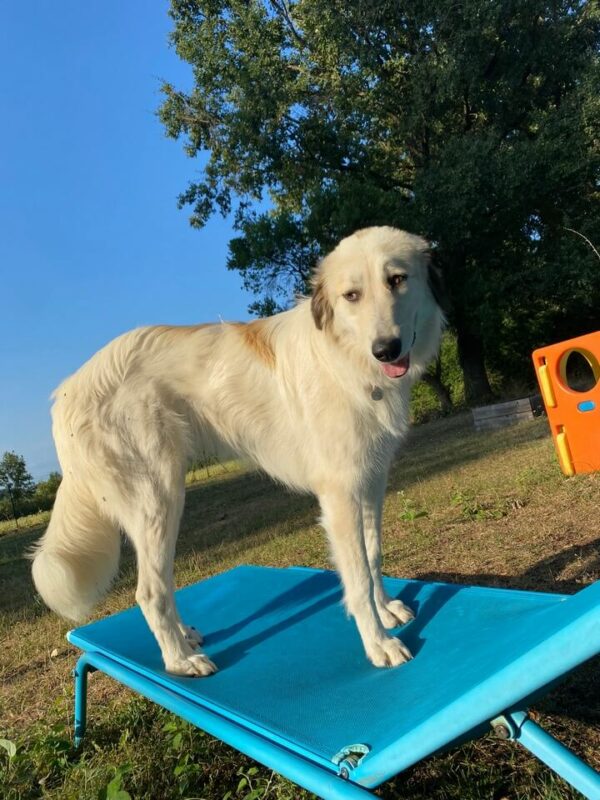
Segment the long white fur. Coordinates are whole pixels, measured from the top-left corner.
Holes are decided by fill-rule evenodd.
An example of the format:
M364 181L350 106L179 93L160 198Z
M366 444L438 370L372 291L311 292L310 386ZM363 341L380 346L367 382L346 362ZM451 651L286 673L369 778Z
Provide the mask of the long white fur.
M39 593L50 608L69 619L84 619L107 590L118 568L120 529L126 532L135 546L138 562L137 600L159 644L168 672L205 676L216 669L179 618L173 598L173 558L184 498L184 477L188 461L200 452L219 456L244 455L281 483L318 496L333 557L344 584L346 608L354 616L369 660L379 666L400 664L411 656L406 647L383 630L413 617L409 609L386 595L381 582L381 512L388 469L398 443L407 429L410 388L437 351L444 318L427 284L427 245L422 239L391 228L369 228L343 240L321 264L315 276L315 300L303 299L291 310L251 324L140 328L109 343L56 390L52 426L63 477L50 523L34 554L33 577ZM403 378L388 378L370 350L376 337L402 337L404 355L410 351L410 370ZM391 270L408 275L406 283L391 291L387 281ZM344 295L359 290L360 300L351 303Z

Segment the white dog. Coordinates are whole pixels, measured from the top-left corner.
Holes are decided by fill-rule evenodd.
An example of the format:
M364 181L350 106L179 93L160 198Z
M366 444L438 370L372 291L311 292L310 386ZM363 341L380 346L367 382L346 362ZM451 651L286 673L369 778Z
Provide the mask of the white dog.
M167 671L180 675L207 676L217 668L199 648L200 637L180 621L173 597L173 559L185 494L184 479L189 459L200 451L230 458L232 452L245 457L279 481L296 490L314 493L318 498L333 557L343 583L346 608L355 619L368 658L376 666L395 666L412 657L404 644L385 631L413 618L411 610L386 594L381 581L381 512L388 470L398 442L407 429L410 388L437 351L443 323L425 240L387 226L361 230L344 240L320 264L314 276L312 299L303 299L290 311L252 322L173 327L146 327L124 334L106 346L54 392L53 431L63 475L50 524L34 553L33 578L46 605L67 618L82 620L109 587L118 567L121 529L134 543L138 565L137 600L159 645Z

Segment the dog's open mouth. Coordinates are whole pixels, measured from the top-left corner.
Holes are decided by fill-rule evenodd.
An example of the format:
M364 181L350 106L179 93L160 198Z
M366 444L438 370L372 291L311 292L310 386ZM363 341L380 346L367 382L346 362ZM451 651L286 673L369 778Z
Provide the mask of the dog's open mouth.
M410 353L409 353L393 362L381 362L381 368L388 377L395 378L399 378L403 376L407 373L410 366Z

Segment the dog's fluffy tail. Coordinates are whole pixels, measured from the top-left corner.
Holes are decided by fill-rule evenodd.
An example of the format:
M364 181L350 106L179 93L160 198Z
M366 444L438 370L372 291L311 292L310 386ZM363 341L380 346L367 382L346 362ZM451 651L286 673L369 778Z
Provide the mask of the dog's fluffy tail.
M101 515L93 498L81 487L75 485L69 477L65 477L59 488L48 529L31 554L33 560L32 571L35 586L47 606L61 616L78 622L88 617L92 609L108 590L118 568L120 549L120 537L118 527Z

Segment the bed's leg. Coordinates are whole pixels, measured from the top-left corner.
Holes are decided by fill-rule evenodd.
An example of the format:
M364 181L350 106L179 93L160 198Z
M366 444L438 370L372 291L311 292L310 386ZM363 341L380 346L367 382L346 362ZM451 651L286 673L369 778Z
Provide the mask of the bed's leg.
M87 677L89 672L95 669L88 664L88 662L85 654L79 659L73 672L75 680L74 715L74 744L76 748L80 745L84 735L86 727L87 715Z
M494 720L493 727L503 738L513 738L535 755L589 800L600 800L600 775L567 748L540 727L523 712L514 712Z

